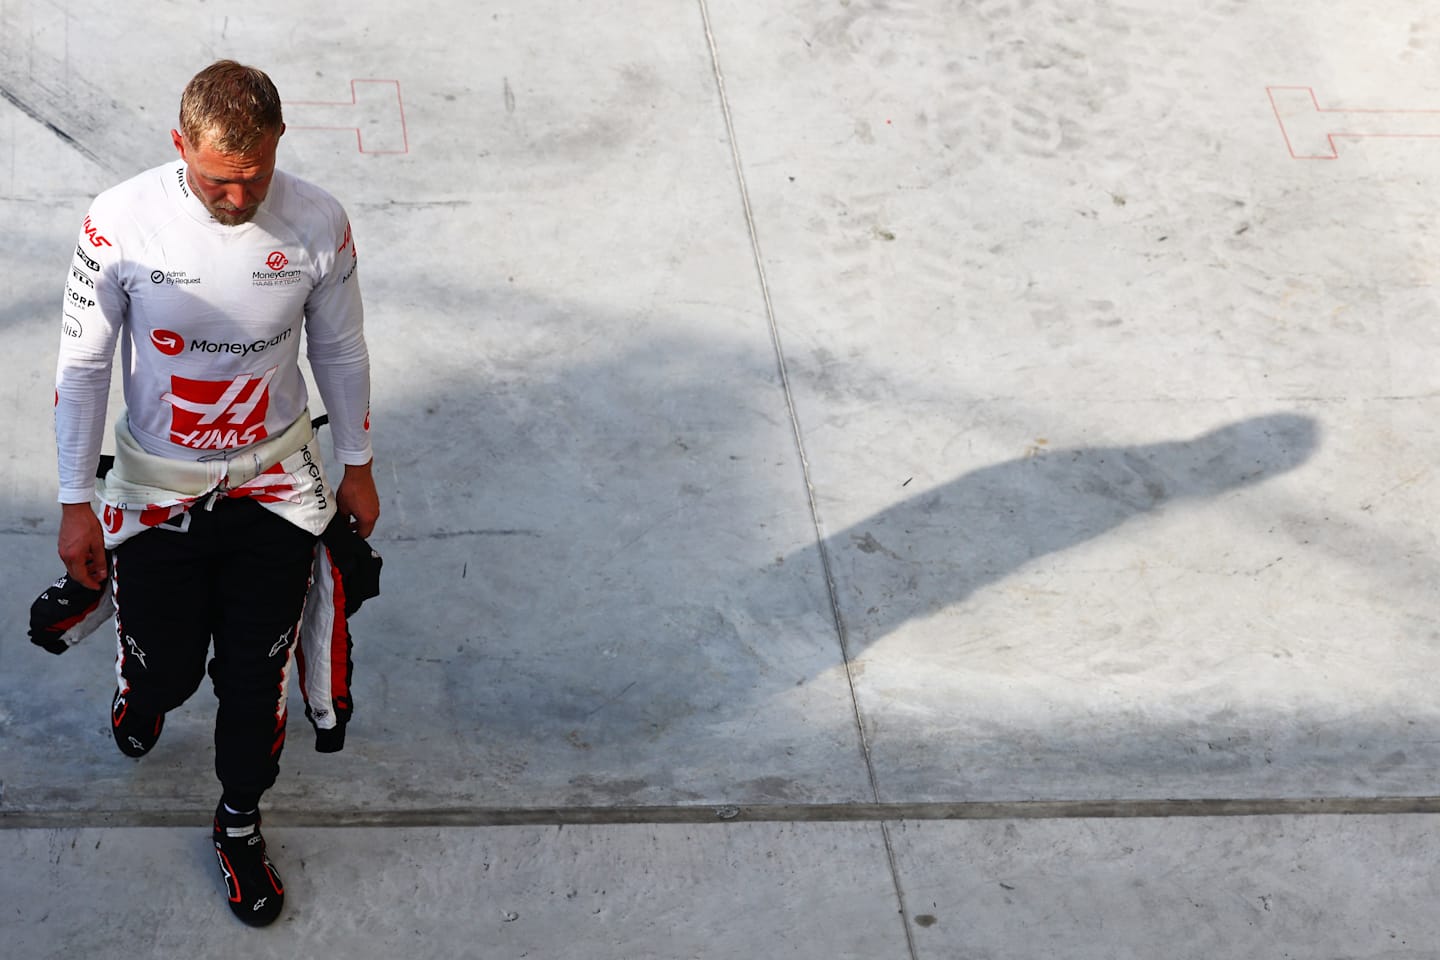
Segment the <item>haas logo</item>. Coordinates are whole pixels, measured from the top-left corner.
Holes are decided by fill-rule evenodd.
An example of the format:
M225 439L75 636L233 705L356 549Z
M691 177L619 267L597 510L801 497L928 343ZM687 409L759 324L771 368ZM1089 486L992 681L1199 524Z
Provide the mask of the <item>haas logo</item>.
M100 234L88 215L84 220L83 231L92 246L97 247L104 246L109 247L113 245L110 242L104 235Z
M272 367L260 379L244 373L228 381L203 381L171 376L171 390L161 398L172 406L171 441L193 449L224 449L245 446L267 436L264 422L268 409L268 386L279 367Z
M163 329L156 329L150 332L151 343L162 353L168 356L176 356L184 350L184 340L179 334Z
M289 262L286 256L280 251L273 251L268 256L266 260L266 265L270 270L278 272L286 267Z

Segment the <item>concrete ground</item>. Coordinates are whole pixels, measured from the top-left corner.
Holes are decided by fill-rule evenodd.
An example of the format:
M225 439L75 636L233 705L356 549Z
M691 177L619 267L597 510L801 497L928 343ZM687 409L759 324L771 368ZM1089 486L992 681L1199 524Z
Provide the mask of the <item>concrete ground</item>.
M0 2L0 434L0 731L0 932L6 957L297 957L828 958L1433 957L1440 934L1437 903L1440 625L1436 524L1440 326L1433 199L1440 191L1440 33L1418 0L1358 4L1041 0L658 0L309 5ZM266 798L267 835L290 890L281 922L252 932L228 916L204 829L215 800L208 689L170 717L158 748L138 764L117 754L106 727L113 649L101 634L57 659L25 642L28 603L58 572L50 409L63 273L91 195L166 158L179 90L198 68L225 55L266 67L288 101L281 165L332 190L352 213L372 352L385 592L357 617L356 716L343 754L314 754L297 708L280 783Z

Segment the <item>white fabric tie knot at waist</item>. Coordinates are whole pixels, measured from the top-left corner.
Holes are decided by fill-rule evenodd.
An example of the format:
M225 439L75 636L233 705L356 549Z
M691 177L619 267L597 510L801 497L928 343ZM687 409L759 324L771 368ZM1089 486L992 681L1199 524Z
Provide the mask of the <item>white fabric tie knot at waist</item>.
M116 454L113 468L96 483L96 493L103 506L102 521L109 550L133 535L181 513L207 494L211 506L219 496L249 496L288 521L319 536L335 513L334 495L327 482L322 461L309 448L314 435L308 411L280 433L222 457L195 461L176 460L151 454L142 449L129 430L126 416L119 416L115 425Z

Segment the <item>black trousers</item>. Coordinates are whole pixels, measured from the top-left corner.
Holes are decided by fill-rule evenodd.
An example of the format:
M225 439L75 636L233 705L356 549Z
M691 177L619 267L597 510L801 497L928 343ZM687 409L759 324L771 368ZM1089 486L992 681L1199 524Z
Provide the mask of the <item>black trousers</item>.
M257 799L274 783L285 736L288 678L309 584L316 538L247 498L220 498L208 510L202 500L184 515L126 540L112 553L112 582L117 612L117 681L127 695L130 709L143 716L176 709L197 690L206 672L206 658L213 640L214 654L207 669L219 702L215 727L215 770L227 798Z

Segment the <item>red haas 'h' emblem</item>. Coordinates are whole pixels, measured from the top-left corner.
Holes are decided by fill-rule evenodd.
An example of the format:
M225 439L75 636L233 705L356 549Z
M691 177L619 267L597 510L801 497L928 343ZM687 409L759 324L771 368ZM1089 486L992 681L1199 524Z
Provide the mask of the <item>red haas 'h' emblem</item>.
M250 374L241 374L229 381L201 381L175 376L171 377L172 389L161 398L172 406L170 441L194 449L223 449L245 446L267 436L264 422L268 411L268 385L278 369L273 367L258 379Z
M266 262L267 267L273 271L278 272L288 265L288 258L280 251L273 251L268 256Z

